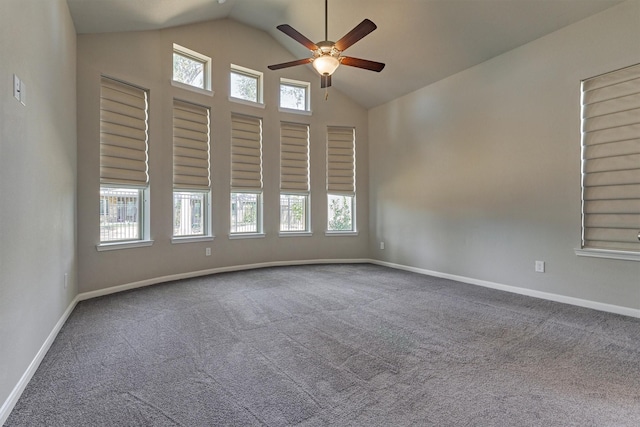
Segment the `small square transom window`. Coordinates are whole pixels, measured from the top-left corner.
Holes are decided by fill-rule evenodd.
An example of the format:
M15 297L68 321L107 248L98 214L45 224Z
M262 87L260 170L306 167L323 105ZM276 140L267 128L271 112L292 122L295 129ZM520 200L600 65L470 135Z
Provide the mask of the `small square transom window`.
M310 83L286 79L282 78L280 84L280 108L304 111L309 111L310 109L309 91L310 87Z
M191 50L178 45L174 43L173 60L173 80L180 83L202 89L210 90L210 67L211 59L203 55Z
M231 64L230 81L230 96L233 98L256 103L262 103L262 83L263 73L243 67Z

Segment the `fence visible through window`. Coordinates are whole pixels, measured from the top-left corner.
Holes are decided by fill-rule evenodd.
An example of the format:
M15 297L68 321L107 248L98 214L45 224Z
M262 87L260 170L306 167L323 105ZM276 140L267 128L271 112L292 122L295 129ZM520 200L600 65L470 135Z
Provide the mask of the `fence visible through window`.
M140 240L141 190L135 189L111 188L101 187L100 192L100 242L106 242L136 240Z
M256 193L231 193L231 233L258 233L258 203L259 195Z
M280 231L307 231L306 208L307 195L301 195L281 194L280 199Z
M173 236L191 236L204 235L205 231L203 225L205 198L205 194L201 192L175 192L174 193L174 223Z

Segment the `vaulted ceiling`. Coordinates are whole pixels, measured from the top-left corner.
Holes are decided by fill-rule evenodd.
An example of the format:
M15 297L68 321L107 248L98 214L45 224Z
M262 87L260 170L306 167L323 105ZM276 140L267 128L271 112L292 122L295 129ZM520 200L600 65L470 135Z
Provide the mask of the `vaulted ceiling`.
M333 85L366 108L374 107L482 62L622 2L622 0L329 0L328 39L337 40L367 17L377 24L378 29L348 49L347 55L387 63L386 69L378 73L342 66L334 74ZM266 31L291 52L293 58L274 58L274 62L309 57L309 51L276 29L279 24L289 24L314 42L324 40L324 0L226 0L221 3L217 0L67 0L77 32L86 33L151 30L209 20L229 18Z

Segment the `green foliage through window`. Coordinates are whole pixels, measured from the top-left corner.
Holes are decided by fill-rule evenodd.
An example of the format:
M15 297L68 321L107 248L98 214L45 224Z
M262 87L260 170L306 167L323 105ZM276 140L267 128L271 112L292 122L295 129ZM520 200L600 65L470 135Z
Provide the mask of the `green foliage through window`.
M307 195L285 194L281 194L280 199L280 231L307 231L306 209L308 197Z
M329 205L328 206L328 231L353 231L353 196L337 195L329 195L328 198Z

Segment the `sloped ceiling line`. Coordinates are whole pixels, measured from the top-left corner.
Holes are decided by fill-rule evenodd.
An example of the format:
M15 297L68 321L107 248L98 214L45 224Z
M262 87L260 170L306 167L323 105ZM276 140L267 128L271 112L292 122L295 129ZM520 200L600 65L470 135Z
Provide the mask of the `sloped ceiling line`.
M348 51L351 56L375 59L388 65L380 74L341 67L332 84L364 107L371 108L423 87L501 54L622 2L624 0L329 0L329 38L335 38L347 32L366 17L376 23L378 29ZM276 30L277 25L287 23L314 41L324 40L324 0L228 0L221 4L215 0L67 0L77 33L90 33L151 30L211 20L230 18L267 32L292 53L291 60L309 55L305 48ZM274 58L274 62L284 62L288 58Z

